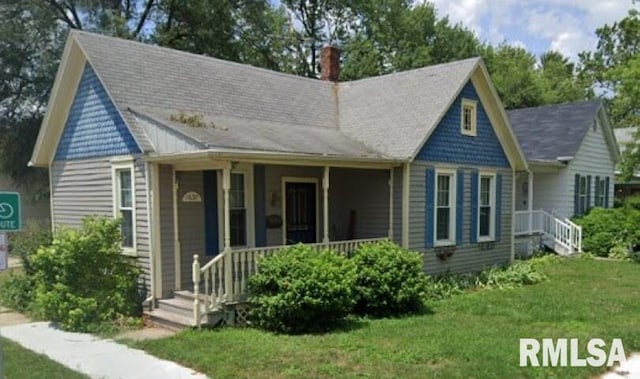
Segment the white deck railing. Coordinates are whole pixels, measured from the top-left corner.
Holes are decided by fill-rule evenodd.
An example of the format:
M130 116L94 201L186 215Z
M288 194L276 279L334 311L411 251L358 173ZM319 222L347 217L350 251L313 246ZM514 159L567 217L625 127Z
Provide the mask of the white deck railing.
M219 308L225 303L241 301L246 300L248 279L257 272L259 259L276 253L288 246L271 246L269 247L262 247L238 249L233 249L227 253L221 253L201 267L198 255L194 255L194 259L192 267L192 276L194 287L194 319L195 325L199 325L203 316L212 311ZM376 238L374 239L364 239L306 244L318 250L330 249L340 253L347 254L353 251L363 244L381 241L388 238ZM202 308L200 302L204 303Z
M571 254L575 252L582 252L581 242L582 238L582 231L581 227L566 218L562 220L543 210L534 210L530 211L526 210L524 211L516 211L514 215L515 230L514 234L517 236L538 234L542 234L553 238L555 243L563 247L566 251L566 253Z

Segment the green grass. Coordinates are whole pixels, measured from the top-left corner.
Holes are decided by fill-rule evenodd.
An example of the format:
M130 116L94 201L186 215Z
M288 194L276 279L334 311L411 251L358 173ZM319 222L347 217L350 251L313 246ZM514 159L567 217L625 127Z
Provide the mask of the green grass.
M4 377L8 379L16 378L25 379L52 379L57 378L64 379L87 378L89 377L71 370L60 364L51 360L44 355L38 354L26 349L15 343L6 339L2 339L1 345L3 353L4 373Z
M639 289L640 265L624 262L572 259L541 267L550 280L536 285L508 290L485 290L464 294L437 303L430 314L400 319L365 320L354 324L350 330L318 335L289 336L272 334L251 329L227 329L207 331L188 331L167 339L134 343L136 347L142 348L157 356L175 361L217 378L234 377L258 378L343 377L390 377L412 378L439 377L443 378L460 377L495 378L500 377L578 378L589 377L602 372L603 368L519 368L519 338L580 338L583 350L588 338L601 338L610 343L612 338L621 338L627 353L640 350L640 304Z

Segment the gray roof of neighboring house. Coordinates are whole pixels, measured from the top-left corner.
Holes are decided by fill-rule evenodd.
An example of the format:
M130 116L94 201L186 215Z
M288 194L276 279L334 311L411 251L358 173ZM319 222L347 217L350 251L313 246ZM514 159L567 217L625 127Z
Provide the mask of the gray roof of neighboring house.
M588 129L593 123L602 104L600 100L592 100L570 103L511 110L507 111L510 122L527 161L557 161L559 157L574 157L577 152Z
M412 158L481 61L476 58L357 81L336 83L301 77L146 44L76 31L72 35L85 53L89 62L125 118L144 151L152 151L153 147L136 121L135 112L139 112L206 145L266 151L307 153L351 157L374 157L403 160ZM207 130L195 130L170 121L169 116L180 112L198 114L222 128Z

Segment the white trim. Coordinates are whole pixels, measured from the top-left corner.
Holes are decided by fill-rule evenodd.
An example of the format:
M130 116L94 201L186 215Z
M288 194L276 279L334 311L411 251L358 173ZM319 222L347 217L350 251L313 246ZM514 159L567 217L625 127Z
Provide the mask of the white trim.
M315 192L316 202L315 206L316 224L316 244L319 240L320 236L320 227L319 210L320 206L319 191L319 179L315 177L296 177L284 176L281 178L282 220L282 244L287 246L286 200L286 183L310 183L315 184Z
M495 172L482 171L478 173L478 190L476 195L478 208L477 211L477 223L478 227L476 232L477 234L477 239L478 243L495 241L496 217L496 210L497 206L496 201L497 197L496 180L497 173ZM480 196L482 187L482 177L490 177L490 214L489 219L490 225L489 236L480 236L480 209L482 205Z
M174 289L177 290L181 289L181 246L179 236L179 226L178 203L178 194L179 184L177 180L177 173L175 169L176 168L172 168L172 184L173 206L174 242L174 272L175 278Z
M405 163L403 167L402 196L402 247L408 250L410 241L409 227L410 199L410 163Z
M436 167L434 171L435 172L434 189L434 212L433 219L434 231L433 229L434 237L434 247L448 246L452 246L456 244L456 225L457 221L456 218L457 212L456 208L457 192L457 171L452 169ZM449 193L449 219L450 223L449 228L449 239L443 240L438 240L437 237L438 191L438 187L437 185L439 176L450 176Z
M393 221L394 215L394 176L394 170L393 168L389 170L390 174L388 182L389 192L389 220L388 237L391 242L394 238L394 219Z
M462 98L460 110L461 114L460 130L462 135L471 136L475 137L477 134L477 101L470 99L466 98ZM471 120L470 130L466 130L464 126L465 122L465 108L471 107Z
M156 233L153 227L153 220L151 204L152 200L151 188L152 182L150 179L151 164L143 161L144 167L144 174L146 186L145 196L146 198L146 202L147 228L149 243L149 266L150 284L149 282L150 293L148 297L150 297L152 302L155 302L155 295L156 291L155 286L155 265L156 267L154 249L155 244L154 237Z
M146 163L150 165L151 179L151 185L150 190L152 206L152 212L150 212L150 219L152 227L152 234L150 250L153 260L153 269L154 275L152 281L153 281L154 295L157 297L161 297L163 288L162 263L162 253L160 233L161 231L160 206L160 199L159 190L160 186L159 181L160 170L158 164Z
M114 161L111 162L112 185L112 209L114 217L119 217L120 203L120 179L118 175L119 171L129 170L131 179L131 201L132 223L132 247L122 247L123 254L130 256L137 257L137 220L136 197L136 187L135 189L136 174L134 162L133 158L124 160Z

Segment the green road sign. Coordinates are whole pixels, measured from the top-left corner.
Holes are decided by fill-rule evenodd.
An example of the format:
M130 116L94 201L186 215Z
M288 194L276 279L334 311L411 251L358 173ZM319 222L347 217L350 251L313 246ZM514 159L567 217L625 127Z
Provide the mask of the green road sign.
M20 194L15 192L0 192L0 232L21 231L21 217L20 198Z

